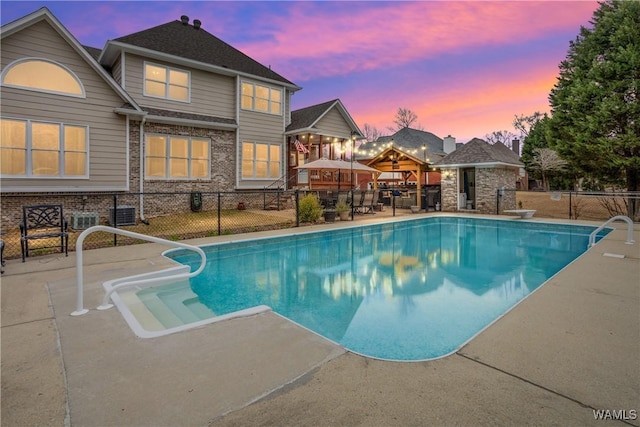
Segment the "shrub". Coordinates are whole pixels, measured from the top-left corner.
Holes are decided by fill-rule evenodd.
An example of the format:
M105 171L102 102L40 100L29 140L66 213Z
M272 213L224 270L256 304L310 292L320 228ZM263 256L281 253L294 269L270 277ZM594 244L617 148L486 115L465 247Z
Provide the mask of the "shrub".
M314 194L308 194L302 198L299 203L299 216L301 222L315 222L319 219L322 214L322 208L318 199Z

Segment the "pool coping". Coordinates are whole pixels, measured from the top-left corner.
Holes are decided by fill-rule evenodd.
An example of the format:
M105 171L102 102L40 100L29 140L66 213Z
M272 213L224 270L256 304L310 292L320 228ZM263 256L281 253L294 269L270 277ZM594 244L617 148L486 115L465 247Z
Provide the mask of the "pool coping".
M103 334L104 322L99 318L103 313L92 311L85 322L70 322L67 309L73 309L72 263L63 257L44 257L35 265L9 265L14 272L2 276L3 334L3 414L6 420L33 420L44 415L57 420L54 424L96 425L98 413L108 418L100 418L100 424L114 425L125 420L124 425L134 425L137 420L152 424L155 405L167 406L164 400L151 401L150 397L164 396L172 390L149 390L150 396L140 396L135 408L123 418L122 411L115 411L122 396L112 395L100 384L112 378L122 378L123 372L114 371L120 358L136 351L132 346L139 344L118 312L112 310L107 316L117 340L109 341L108 352L100 344L108 338ZM308 332L289 326L267 313L240 320L231 320L212 327L198 328L197 337L205 338L212 334L222 336L240 347L244 344L227 329L252 335L257 329L268 335L276 332L272 340L255 335L255 344L260 343L265 352L250 359L251 364L241 366L237 352L222 349L219 343L190 343L202 347L203 354L210 354L207 345L211 345L217 355L226 354L227 359L216 359L218 363L227 365L224 370L243 372L256 383L238 384L238 377L222 387L242 389L251 398L239 397L240 404L229 402L225 410L216 410L211 403L220 397L220 382L192 381L205 389L185 394L187 402L198 400L203 409L184 413L191 406L184 403L184 409L173 408L185 425L200 425L215 420L219 423L254 423L280 413L282 424L296 415L281 408L314 386L317 382L309 383L309 378L330 378L331 370L343 365L348 375L358 375L360 358L313 338ZM524 367L500 367L521 350L513 347L507 336L524 346L518 335L523 325L513 325L513 319L523 316L545 331L545 320L531 316L528 303L519 305L454 355L441 361L416 363L411 367L397 367L395 362L367 362L368 372L383 375L388 370L410 371L412 377L419 377L424 366L430 366L444 376L466 371L469 377L478 375L490 383L497 380L509 382L510 394L517 395L537 386L538 399L515 410L515 418L527 423L527 415L536 410L546 413L540 406L540 401L553 402L548 406L582 422L593 421L592 408L601 402L601 409L632 409L627 402L638 401L638 347L631 347L632 353L614 354L617 366L605 365L586 367L601 383L601 388L611 395L609 399L593 390L572 390L572 378L563 378L562 369L571 370L568 366L544 366L543 383L534 377L538 368L535 361ZM576 272L574 268L565 268L554 281L574 282L576 276L585 283L602 273L597 269L606 269L617 293L595 295L603 304L611 300L623 305L618 294L625 293L631 302L638 302L638 283L629 283L630 275L638 273L638 243L633 246L624 246L624 233L617 223L612 225L618 228L580 258L581 267L590 271ZM158 245L136 245L134 249L112 248L86 252L87 272L97 284L114 271L143 271L162 267L164 262L155 255ZM459 400L465 400L460 391L445 387L435 399L450 398L436 411L444 423L464 423L466 417L457 409ZM503 394L498 388L474 399L494 402L494 406L474 414L481 423L510 418L495 418L496 403ZM638 313L620 318L615 326L617 333L623 336L638 334ZM162 351L170 358L173 353L153 338L146 347L161 355L149 358L144 351L138 354L149 363L162 363ZM44 369L47 374L30 379L28 371L16 369L22 364L31 363L35 369ZM615 373L625 368L630 374L625 379L597 374L603 367ZM189 378L172 378L172 374L184 377L184 372L165 373L167 382L174 384L189 383ZM343 403L346 408L358 408L364 403L354 394ZM25 393L7 393L12 383L14 377L22 382ZM535 293L536 301L548 298L547 294L558 294L558 285L545 286L545 297ZM38 394L51 397L50 404L38 403L26 397ZM393 392L399 396L405 396L408 405L412 402L403 386L398 385ZM323 402L331 402L332 396L318 394L316 407L321 410ZM422 411L393 401L408 414L419 415ZM95 301L99 300L100 285L86 294ZM622 382L636 384L635 388L622 387L617 393L612 386ZM598 324L592 324L586 323L576 330L598 330ZM545 386L544 381L552 381L555 370L560 386ZM581 353L570 355L577 366L586 357ZM59 356L42 359L36 358L42 350ZM257 386L265 380L260 373L271 374L266 388ZM278 366L299 363L294 373ZM333 378L334 396L339 394L341 385ZM605 257L603 253L624 254L624 259ZM161 338L182 343L178 334ZM285 350L292 345L302 354L293 355ZM579 310L579 304L567 302L572 310ZM296 343L287 343L287 336L296 336ZM314 410L306 414L307 420L314 420ZM534 327L531 339L541 339ZM640 232L636 224L634 234L637 243ZM15 272L17 266L34 268ZM567 222L533 218L544 222ZM637 420L627 420L628 424L638 425ZM69 340L71 335L77 335L78 341ZM51 422L31 422L30 424L46 424ZM103 364L93 364L94 357ZM504 352L501 357L496 355L500 349ZM591 222L583 222L587 225L601 225ZM65 408L68 394L69 410ZM433 415L434 407L426 411ZM325 418L327 411L319 411Z

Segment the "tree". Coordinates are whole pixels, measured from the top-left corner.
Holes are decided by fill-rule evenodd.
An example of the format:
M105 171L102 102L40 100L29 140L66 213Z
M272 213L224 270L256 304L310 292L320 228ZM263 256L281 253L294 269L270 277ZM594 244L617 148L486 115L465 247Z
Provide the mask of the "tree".
M363 135L365 138L367 142L369 142L376 141L382 134L377 128L367 123L364 123L362 131L363 131Z
M640 191L640 1L629 1L609 0L601 3L590 21L592 28L581 27L580 32L575 41L570 42L566 59L559 64L560 75L549 96L552 114L549 126L551 147L589 178L615 186L624 185L628 191ZM629 204L629 215L635 215L639 205L635 200Z
M394 117L393 122L396 126L395 128L391 127L390 130L395 131L410 127L417 121L418 117L416 113L409 109L405 108L399 108Z
M530 165L531 169L539 171L542 178L543 188L548 191L549 189L548 174L561 170L565 167L567 163L564 159L560 158L557 152L549 148L536 148L535 147Z
M499 142L512 149L512 140L518 137L513 133L509 131L505 130L495 131L489 134L486 134L484 138L487 143L494 144Z
M525 168L530 172L534 172L534 169L531 167L534 155L536 150L542 148L549 148L548 136L548 132L549 117L545 114L538 121L531 125L526 132L521 130L522 134L526 134L523 140L523 143L521 157L521 161L525 164Z
M526 116L522 114L520 116L516 115L513 122L513 125L516 130L520 132L520 137L523 142L526 139L530 132L538 122L547 116L547 114L536 111L532 115Z

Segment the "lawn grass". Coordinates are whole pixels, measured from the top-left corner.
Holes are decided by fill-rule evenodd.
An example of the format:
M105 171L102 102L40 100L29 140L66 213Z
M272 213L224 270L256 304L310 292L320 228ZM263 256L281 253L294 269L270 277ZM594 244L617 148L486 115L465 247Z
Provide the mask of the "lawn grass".
M287 228L295 225L295 210L277 212L258 210L222 210L220 216L220 230L218 230L218 211L188 212L153 218L148 218L149 225L139 222L135 225L117 227L125 230L175 241L204 237L212 237L218 235L218 231L223 235ZM4 255L5 259L21 258L19 229L8 230L2 237L5 242L5 248ZM29 242L30 256L59 252L60 238L57 239L40 239ZM96 232L88 235L84 242L84 249L91 249L114 246L114 235L106 232ZM69 229L69 251L75 250L76 241L83 230L77 230ZM128 245L142 243L147 241L117 235L117 245Z

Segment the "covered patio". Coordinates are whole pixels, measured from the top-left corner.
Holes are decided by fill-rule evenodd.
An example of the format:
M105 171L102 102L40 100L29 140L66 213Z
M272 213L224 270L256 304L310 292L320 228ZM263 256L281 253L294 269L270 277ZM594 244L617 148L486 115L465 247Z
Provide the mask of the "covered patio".
M428 188L430 179L430 175L437 174L437 178L438 185L433 186L433 190L430 195L433 197L439 185L439 175L434 167L432 167L428 158L420 158L414 154L402 150L390 143L387 148L366 163L367 166L377 169L388 177L391 176L391 184L383 183L383 188L389 188L390 191L397 190L401 191L400 207L421 206L422 209L427 209L436 203L430 203L429 199L423 200L423 197ZM374 182L374 188L381 188L379 182ZM409 184L409 182L415 182L415 184Z

